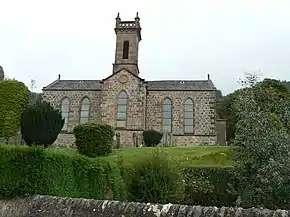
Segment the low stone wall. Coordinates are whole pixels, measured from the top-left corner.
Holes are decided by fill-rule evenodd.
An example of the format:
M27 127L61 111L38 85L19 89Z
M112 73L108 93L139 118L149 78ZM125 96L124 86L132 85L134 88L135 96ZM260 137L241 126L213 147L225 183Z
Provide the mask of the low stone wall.
M83 199L54 197L48 196L34 196L34 197L14 199L12 200L0 200L0 217L283 217L290 216L290 211L286 211L280 210L274 211L263 209L253 209L229 208L221 207L223 208L210 207L175 205L170 204L164 205L153 204L135 203L134 202L126 203L115 201L103 201Z

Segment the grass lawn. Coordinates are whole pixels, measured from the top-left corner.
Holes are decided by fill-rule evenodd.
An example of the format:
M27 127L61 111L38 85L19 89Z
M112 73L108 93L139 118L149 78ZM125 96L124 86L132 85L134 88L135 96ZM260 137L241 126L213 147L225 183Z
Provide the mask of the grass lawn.
M185 166L193 166L216 167L228 167L233 165L233 156L234 152L232 147L224 146L194 146L192 147L160 147L160 149L166 152L174 162L177 162ZM116 161L120 155L122 156L125 164L133 164L147 155L152 153L154 150L154 148L143 147L141 148L135 148L115 149L111 155L102 157L104 159L111 161ZM46 151L55 153L56 152L62 154L69 155L73 155L78 154L76 150L64 148L51 148Z

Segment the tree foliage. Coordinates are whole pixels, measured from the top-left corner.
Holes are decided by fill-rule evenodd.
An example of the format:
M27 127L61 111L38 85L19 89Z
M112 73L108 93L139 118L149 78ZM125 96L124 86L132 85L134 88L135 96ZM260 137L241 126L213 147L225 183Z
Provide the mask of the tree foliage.
M240 111L233 107L234 102L243 94L248 93L250 89L253 95L253 99L257 104L257 106L260 110L272 112L278 115L281 120L288 128L290 133L290 123L286 121L285 116L290 115L283 109L289 107L290 103L290 93L284 83L280 81L273 79L265 79L262 81L258 82L258 76L254 74L247 73L245 77L247 79L239 81L244 88L239 89L234 92L227 95L217 100L217 112L220 118L224 118L227 119L227 141L230 142L234 139L235 135L235 126L239 118L239 113ZM284 104L284 107L279 105Z
M46 102L42 102L37 104L29 106L23 113L21 117L21 130L22 136L27 145L44 145L44 147L51 145L56 140L58 135L63 127L64 123L64 119L62 117L61 112L53 107L50 103Z
M27 86L23 83L13 79L5 79L0 81L0 137L6 138L6 141L12 136L16 135L19 130L20 124L20 120L22 111L26 108L29 102L30 96L30 92Z
M252 85L241 93L233 105L233 109L237 112L238 120L235 126L235 138L234 143L240 147L238 154L237 166L238 170L236 175L239 181L239 187L238 192L241 197L242 205L246 207L259 206L275 209L290 209L290 197L288 193L290 189L290 139L285 122L289 122L289 116L284 116L282 120L278 111L285 111L290 112L290 107L284 107L288 104L276 104L283 98L287 99L287 94L284 88L280 89L280 82L268 80Z

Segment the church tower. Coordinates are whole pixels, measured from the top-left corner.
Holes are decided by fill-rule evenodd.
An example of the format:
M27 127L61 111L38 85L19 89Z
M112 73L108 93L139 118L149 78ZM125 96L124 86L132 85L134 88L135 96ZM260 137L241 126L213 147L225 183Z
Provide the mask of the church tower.
M139 43L141 40L141 34L140 19L137 12L136 16L134 21L123 21L122 22L118 12L116 19L116 24L115 28L116 38L115 61L113 65L113 73L115 73L120 69L124 68L128 70L138 76L139 75L138 62L138 51Z

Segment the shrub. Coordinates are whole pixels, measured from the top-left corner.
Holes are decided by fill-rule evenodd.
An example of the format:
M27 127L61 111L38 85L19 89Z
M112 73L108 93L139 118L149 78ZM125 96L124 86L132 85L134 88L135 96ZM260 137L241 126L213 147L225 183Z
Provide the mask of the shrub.
M30 105L22 114L21 119L21 130L22 136L27 145L44 145L44 147L53 144L61 130L64 124L64 120L59 110L54 108L50 103L46 102L42 102L34 105Z
M79 125L74 128L73 132L75 136L76 140L75 142L78 150L80 153L90 157L94 157L106 155L112 152L112 148L114 139L114 131L112 127L110 125L97 123L86 123L88 124L83 124Z
M237 198L236 187L236 181L233 176L234 172L234 168L219 168L197 167L189 167L183 169L183 178L185 182L185 188L183 200L180 202L183 204L193 205L212 206L234 206Z
M22 196L26 194L32 194L51 195L67 197L78 197L103 200L104 199L124 200L126 195L122 178L120 175L120 171L113 163L100 159L93 159L83 156L72 150L62 149L45 149L41 147L11 146L0 146L0 198L4 198L18 196Z
M163 133L153 130L145 130L143 133L144 142L147 147L151 147L155 146L159 144L163 136Z
M158 149L156 149L149 155L143 157L139 162L135 163L131 167L123 168L123 176L127 185L128 197L129 201L145 202L156 203L178 203L182 197L183 189L183 181L176 162L172 162L166 154Z

